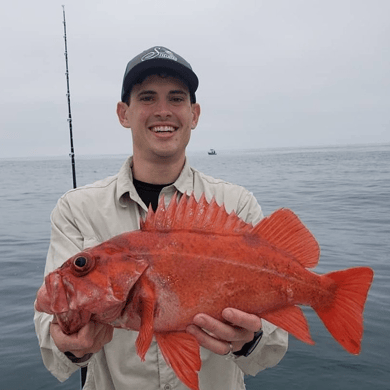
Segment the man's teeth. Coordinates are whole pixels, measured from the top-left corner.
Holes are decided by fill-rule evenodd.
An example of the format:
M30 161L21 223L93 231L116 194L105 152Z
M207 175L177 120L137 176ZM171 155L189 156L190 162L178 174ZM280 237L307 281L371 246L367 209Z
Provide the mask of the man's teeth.
M171 132L175 131L174 127L170 126L155 126L157 127L152 127L152 131L157 133L162 132Z

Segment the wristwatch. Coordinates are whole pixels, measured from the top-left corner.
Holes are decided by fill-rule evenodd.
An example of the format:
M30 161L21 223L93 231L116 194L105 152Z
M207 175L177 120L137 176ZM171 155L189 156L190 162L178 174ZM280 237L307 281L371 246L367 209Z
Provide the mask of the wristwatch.
M255 333L254 338L252 341L245 344L244 345L241 350L232 353L237 357L242 356L246 357L250 355L256 347L262 338L263 332L262 328L259 331Z

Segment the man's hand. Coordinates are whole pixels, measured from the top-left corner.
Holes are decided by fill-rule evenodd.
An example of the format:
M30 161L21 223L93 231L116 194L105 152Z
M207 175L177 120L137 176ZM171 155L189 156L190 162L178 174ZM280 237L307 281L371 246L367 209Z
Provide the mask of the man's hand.
M62 352L70 352L78 358L80 358L89 353L95 353L101 350L104 345L112 340L114 327L110 325L97 323L92 321L88 323L76 333L69 335L64 334L61 329L55 318L50 325L50 334L58 349Z
M222 313L223 318L228 322L228 324L217 320L203 313L198 314L194 317L193 324L187 327L187 332L195 336L200 345L216 354L225 355L230 352L230 343L232 346L232 352L240 351L244 345L253 340L254 334L260 330L262 326L261 319L255 315L246 313L236 309L230 308L225 308Z

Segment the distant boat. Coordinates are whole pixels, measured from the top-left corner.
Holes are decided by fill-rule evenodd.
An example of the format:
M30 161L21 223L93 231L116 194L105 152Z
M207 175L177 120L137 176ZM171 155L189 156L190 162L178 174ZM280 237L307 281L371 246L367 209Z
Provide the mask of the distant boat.
M217 154L215 150L214 149L210 149L208 152L209 155L216 155Z

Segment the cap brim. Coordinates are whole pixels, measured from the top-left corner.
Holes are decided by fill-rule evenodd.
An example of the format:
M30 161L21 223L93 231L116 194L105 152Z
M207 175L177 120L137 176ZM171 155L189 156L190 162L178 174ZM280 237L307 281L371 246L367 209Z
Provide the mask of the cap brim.
M177 74L187 85L191 94L195 96L196 91L199 83L198 78L194 72L189 68L177 62L159 58L155 58L138 64L131 69L125 77L122 90L122 101L125 102L128 98L131 88L143 74L152 74L156 71L162 71L166 70Z

